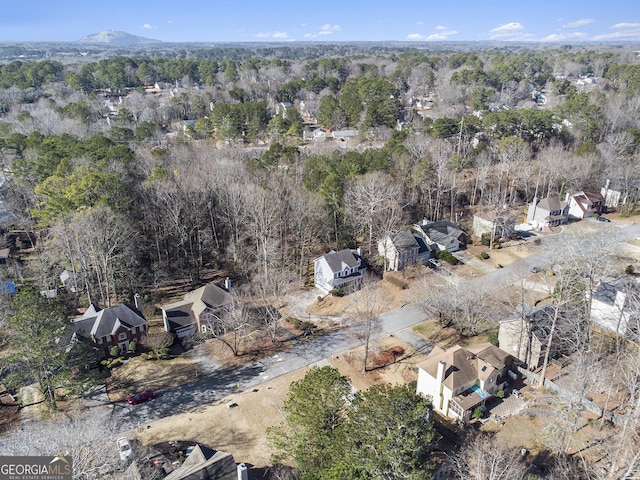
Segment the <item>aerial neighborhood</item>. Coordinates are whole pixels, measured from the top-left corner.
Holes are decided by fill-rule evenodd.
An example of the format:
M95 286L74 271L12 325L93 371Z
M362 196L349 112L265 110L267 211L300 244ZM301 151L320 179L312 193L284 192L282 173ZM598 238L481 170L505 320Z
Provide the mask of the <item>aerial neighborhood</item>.
M76 479L376 479L640 479L640 237L640 56L632 44L504 44L457 44L315 43L218 45L177 45L142 41L125 47L99 43L127 35L111 31L78 43L19 46L0 42L0 402L0 456L52 455L69 459Z

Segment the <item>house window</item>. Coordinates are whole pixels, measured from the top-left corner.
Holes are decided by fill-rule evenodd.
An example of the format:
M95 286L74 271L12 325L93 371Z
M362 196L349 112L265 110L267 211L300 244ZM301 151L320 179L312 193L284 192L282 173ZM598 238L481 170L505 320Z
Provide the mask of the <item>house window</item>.
M105 340L106 342L110 342L111 340L111 335L107 335Z
M119 341L126 340L127 336L125 332L123 332L118 335L118 339Z
M201 326L201 331L204 333L206 333L207 327L204 325Z
M103 339L101 338L98 339L98 344L102 344L103 343Z

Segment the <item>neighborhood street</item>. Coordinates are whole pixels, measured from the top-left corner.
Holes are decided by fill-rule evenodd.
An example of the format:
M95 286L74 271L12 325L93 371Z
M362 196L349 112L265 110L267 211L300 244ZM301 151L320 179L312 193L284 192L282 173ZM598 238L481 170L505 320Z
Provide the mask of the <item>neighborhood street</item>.
M133 428L146 428L150 422L173 415L187 412L222 399L233 393L256 387L265 381L322 362L332 356L338 355L361 344L354 326L349 326L347 318L340 320L347 325L338 331L319 337L312 337L299 343L289 350L240 367L226 368L213 362L209 363L208 372L203 372L202 377L169 390L159 392L155 399L139 405L128 405L124 402L112 404L111 414L117 417L117 422L122 430ZM517 282L529 275L532 266L548 267L566 239L566 234L545 235L540 245L535 247L539 251L528 257L480 276L469 279L457 278L457 282L464 282L466 290L474 292L477 296L488 294L498 289ZM421 352L428 353L434 346L419 336L412 333L411 328L425 319L425 314L415 305L406 305L399 309L382 315L373 330L372 338L381 338L392 334ZM608 230L612 233L612 245L640 236L640 224L621 227L615 226ZM90 405L109 405L108 399L103 389L89 396Z

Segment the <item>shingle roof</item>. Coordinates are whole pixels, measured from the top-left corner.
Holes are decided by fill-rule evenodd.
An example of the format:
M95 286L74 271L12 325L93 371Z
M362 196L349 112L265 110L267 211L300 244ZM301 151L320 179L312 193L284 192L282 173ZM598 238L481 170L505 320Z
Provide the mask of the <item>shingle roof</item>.
M536 207L551 211L563 210L567 206L567 202L561 201L556 197L548 197L540 200L540 201Z
M347 267L353 268L359 265L360 260L358 256L349 249L345 249L343 250L330 252L324 255L325 260L329 266L331 270L335 273L343 271Z
M115 334L120 327L123 326L130 329L136 326L147 325L147 321L139 310L129 305L123 304L97 311L93 304L82 317L74 320L74 332L79 335L86 338L101 338L106 336Z
M231 294L224 289L212 283L206 285L184 295L184 300L163 306L162 308L166 314L168 320L173 328L178 328L194 324L197 316L207 309L217 309L231 304L233 300Z
M402 230L389 236L390 239L395 248L400 252L401 251L409 250L420 247L414 236L408 231Z

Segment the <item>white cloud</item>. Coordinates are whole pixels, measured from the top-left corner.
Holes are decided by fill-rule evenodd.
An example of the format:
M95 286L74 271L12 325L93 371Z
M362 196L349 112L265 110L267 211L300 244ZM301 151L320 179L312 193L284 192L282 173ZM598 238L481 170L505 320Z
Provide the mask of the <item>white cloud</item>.
M150 24L145 24L140 27L140 28L144 30L149 30L158 28L157 27Z
M446 30L447 28L447 27L439 25L440 26L436 26L435 29L438 30Z
M288 38L288 34L284 32L262 32L255 35L258 38L269 38L280 39L284 39Z
M314 38L318 36L315 34L310 33L306 33L305 35L304 33L304 38Z
M573 28L577 28L588 25L594 23L595 19L580 19L575 21L566 23L567 24L562 25L562 28L566 28L569 29Z
M439 26L435 28L439 32L432 34L428 35L424 35L416 33L411 34L407 35L406 40L428 41L441 41L448 40L449 36L455 35L459 32L449 29L446 27Z
M640 28L640 23L619 23L610 27L610 28L615 29L626 29L633 28L631 29Z
M329 35L335 32L341 31L341 27L339 25L325 24L320 27L320 31L317 33L320 35Z
M417 20L416 25L423 25L423 22L422 21L418 21Z
M406 39L409 40L416 40L418 41L423 40L426 38L422 35L417 33L415 33L407 35Z
M524 26L517 22L513 22L504 24L490 30L490 40L509 41L526 41L535 39L535 35L524 33Z
M437 34L432 34L426 37L426 40L433 41L442 41L447 40L448 37L446 35L435 33Z
M570 40L583 39L587 38L587 34L582 32L569 32L571 33L552 34L545 37L540 41L547 42L557 42Z
M613 30L617 30L612 33L598 35L593 38L595 40L640 40L640 23L619 23L609 27Z

